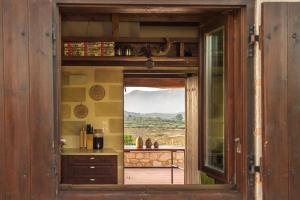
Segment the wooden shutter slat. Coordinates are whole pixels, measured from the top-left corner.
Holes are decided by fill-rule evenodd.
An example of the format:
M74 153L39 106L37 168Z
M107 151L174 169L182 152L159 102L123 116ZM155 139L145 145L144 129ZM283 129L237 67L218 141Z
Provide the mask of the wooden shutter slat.
M289 200L295 200L299 199L300 193L299 189L300 187L300 148L300 82L300 12L300 3L292 3L288 5L288 73L288 114L288 124L289 146Z
M30 129L31 147L30 151L31 165L31 196L35 199L51 200L55 198L55 192L57 180L54 169L55 159L53 146L54 140L54 111L53 84L52 39L52 2L48 0L28 0L29 14L28 13L29 27L29 65L30 88L29 93L30 103L30 107L29 111L30 115Z
M3 1L3 12L0 14L3 15L3 43L3 49L6 49L3 53L4 77L3 76L4 90L4 110L0 110L4 113L5 120L4 125L0 128L4 130L4 137L0 139L0 140L5 139L4 149L5 183L4 187L5 193L5 199L21 199L26 200L30 199L30 157L29 116L29 76L28 53L28 1L11 0L9 1Z
M3 113L4 107L4 83L3 81L4 77L4 73L3 68L4 70L3 59L3 39L2 41L3 35L3 30L2 21L3 15L2 17L3 9L3 1L0 1L0 139L0 164L0 188L4 188L5 180L5 168L3 163L5 162L4 157L4 153L5 149L4 147L5 143L4 142L5 140L1 138L4 138L4 128L3 130L4 124L4 111ZM0 199L5 199L5 194L4 189L0 190Z

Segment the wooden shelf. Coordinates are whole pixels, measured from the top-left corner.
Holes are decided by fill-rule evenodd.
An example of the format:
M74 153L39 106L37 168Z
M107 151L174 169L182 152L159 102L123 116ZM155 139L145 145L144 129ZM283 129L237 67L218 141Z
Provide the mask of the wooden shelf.
M76 57L71 57L64 56L62 59L62 65L65 66L144 66L146 61L149 60L145 57L125 56L98 57L88 57L84 56ZM155 66L162 66L183 67L194 67L198 65L198 58L196 57L152 57L152 60L155 62Z
M162 38L145 38L121 37L76 37L63 37L62 40L64 42L108 42L127 43L164 43L166 39ZM198 39L196 38L169 38L171 42L182 43L193 43L197 44L198 43Z

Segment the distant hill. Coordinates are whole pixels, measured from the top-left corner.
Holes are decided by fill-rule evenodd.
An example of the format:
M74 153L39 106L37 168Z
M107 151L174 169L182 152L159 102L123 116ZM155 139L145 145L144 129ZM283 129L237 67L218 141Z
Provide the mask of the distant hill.
M126 111L124 112L125 122L126 120L129 116L134 117L152 118L156 118L158 117L164 120L171 120L175 119L176 115L178 114L182 114L183 118L185 118L185 116L184 112L176 113L142 113L128 112Z
M146 113L151 113L151 116L155 116L165 118L173 118L172 114L181 113L185 111L185 89L167 89L169 90L149 91L145 91L135 90L125 95L125 99L124 108L125 111L138 114L141 113L145 114ZM163 115L164 112L167 115Z

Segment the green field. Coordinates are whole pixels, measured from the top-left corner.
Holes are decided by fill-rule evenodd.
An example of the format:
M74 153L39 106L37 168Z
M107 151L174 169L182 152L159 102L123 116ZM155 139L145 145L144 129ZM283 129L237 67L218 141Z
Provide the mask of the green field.
M125 145L134 145L136 137L141 136L145 142L146 138L151 138L152 142L158 141L160 145L168 145L181 146L185 146L185 122L183 114L176 114L170 115L156 113L152 115L146 114L145 115L137 113L133 114L128 114L128 112L125 116L124 127L125 127L124 132L125 132L124 137Z

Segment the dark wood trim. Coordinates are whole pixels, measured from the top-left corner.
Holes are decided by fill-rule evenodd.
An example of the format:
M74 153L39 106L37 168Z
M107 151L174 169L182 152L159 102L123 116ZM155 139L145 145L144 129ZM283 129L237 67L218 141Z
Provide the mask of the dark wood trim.
M4 57L3 52L4 54L3 43L3 17L2 13L4 12L3 5L3 1L1 1L0 4L0 111L1 109L0 116L0 127L4 127L5 116L3 111L5 110L4 99ZM0 163L2 163L0 166L0 189L0 199L5 199L5 190L2 188L5 188L5 182L6 178L5 167L4 162L5 164L5 130L4 128L0 128L0 139L1 137L0 144Z
M219 200L221 196L222 200L230 199L237 200L242 198L242 194L235 191L231 185L168 185L135 185L113 186L96 185L90 187L82 185L61 185L61 199L67 200L71 198L79 199L83 196L87 198L96 199L103 197L108 197L114 200L120 199L121 198L127 200L127 199L140 200L141 198L147 200L153 199L170 198L175 200L184 199L188 198L192 200L201 199Z
M144 78L125 78L124 81L124 87L148 87L167 88L178 88L185 87L185 78L146 78L142 77Z
M233 107L229 104L231 96L229 93L232 87L231 85L230 76L232 76L232 72L228 70L231 64L228 58L232 50L228 38L233 36L228 31L234 27L229 27L229 20L230 13L228 16L227 14L221 18L217 18L204 26L201 29L202 40L201 44L203 45L202 50L202 61L203 73L200 78L202 82L200 89L201 104L202 110L202 114L200 117L201 128L199 131L201 134L201 148L202 148L199 160L201 165L200 169L207 174L212 177L221 182L228 183L228 172L232 165L231 165L234 160L229 160L229 155L233 151L229 144L228 146L228 141L232 140L229 134L232 130L228 130L229 127L233 121L226 121L229 119L233 119L232 112ZM224 136L224 172L219 171L209 167L205 165L205 158L206 156L205 151L206 147L205 126L205 93L206 95L205 86L206 88L205 79L205 34L223 26L224 28L224 54L224 95L224 110L225 119Z
M61 84L62 62L62 43L61 38L62 40L61 33L61 15L59 12L59 6L55 3L53 3L53 15L56 39L56 40L53 45L55 45L54 50L56 55L53 60L54 61L53 65L54 71L53 69L54 90L53 88L54 110L54 142L54 147L55 161L53 165L54 168L55 166L56 178L56 190L58 194L59 192L59 184L61 181L61 157L60 153L61 151L60 140L61 132L60 134L61 126L61 109L60 111L61 105Z
M155 185L122 185L124 186L116 185L88 185L90 186L83 185L61 184L60 187L62 191L66 191L70 190L77 191L105 191L103 192L112 191L147 191L156 190L161 192L164 191L191 191L208 190L212 191L235 190L234 186L226 184L208 185Z
M178 67L174 68L175 67L170 68L166 67L163 69L145 69L147 68L141 69L137 69L134 67L136 69L126 69L122 72L127 76L128 75L132 76L136 75L137 76L145 75L147 78L147 76L158 77L175 77L179 78L180 77L184 77L193 75L197 74L198 71L194 67L190 69L188 68L182 68Z
M182 27L198 27L199 23L200 22L175 22L171 21L169 22L140 22L140 26L165 26Z
M112 35L114 38L119 37L120 33L119 26L119 15L117 14L112 14Z
M154 22L165 23L172 22L176 24L177 23L186 23L184 22L193 23L198 23L205 20L206 15L198 14L167 14L163 13L165 14L121 14L121 17L122 21L126 21L141 22L141 25L147 25L148 22Z
M142 0L144 1L139 3L142 4L150 6L150 5L173 6L177 5L184 6L205 6L209 8L218 6L223 7L230 7L247 6L254 2L251 1L253 0L228 0L224 1L216 0L188 0L190 1L182 0L173 0L171 4L169 0ZM88 5L120 5L137 5L137 2L134 0L110 0L109 2L105 0L85 0L83 3L82 0L57 0L57 5L58 3L61 7L65 5L75 5L79 6Z
M234 12L235 17L234 24L234 33L235 37L241 38L240 42L235 42L237 40L234 40L234 51L233 65L235 66L234 79L235 80L234 87L234 91L241 91L239 92L234 92L235 106L235 110L234 115L237 123L235 123L234 128L234 139L239 137L241 146L241 153L236 152L236 150L238 143L231 144L234 146L235 158L236 162L234 168L234 172L232 173L246 171L248 170L247 161L247 154L248 156L247 147L248 140L247 137L247 115L248 117L247 109L247 97L246 99L247 91L247 75L247 65L245 62L247 59L247 51L245 50L247 41L247 35L246 31L247 27L245 21L246 17L245 13L245 9L241 9L240 12ZM236 176L237 188L240 191L247 191L242 189L247 186L248 181L246 178L246 173L240 173ZM245 194L244 198L248 197ZM252 199L251 197L247 199ZM252 132L250 135L252 136Z
M131 73L130 71L126 71L128 72L124 73L124 79L144 79L142 78L149 79L184 79L189 76L188 75L184 73L149 73L145 72L144 74L141 70L139 73Z
M204 33L210 30L212 30L225 23L226 24L226 43L231 44L225 46L227 52L232 52L226 54L225 59L226 65L231 67L224 67L227 74L225 78L226 85L225 88L227 95L225 102L227 108L225 112L226 118L226 123L225 130L228 134L225 143L226 149L225 151L227 155L225 158L226 165L225 166L227 174L223 174L217 171L205 167L204 162L204 150L205 146L203 137L199 138L199 143L202 144L202 148L199 148L199 155L202 155L199 161L199 166L202 166L203 171L207 172L211 176L220 180L226 181L227 183L236 184L237 188L242 191L246 184L245 173L241 172L247 169L246 162L247 151L246 150L246 141L247 129L246 125L247 117L247 102L245 97L247 92L247 81L246 65L243 61L247 58L244 49L245 45L243 40L236 40L233 38L242 38L247 36L244 31L246 27L243 23L245 19L244 10L239 11L234 11L230 13L226 23L219 20L219 23L212 21L212 25L207 24L205 27L202 27L201 38L204 38ZM204 129L203 119L204 113L204 106L199 106L200 120L199 129L201 134ZM235 149L237 144L234 143L235 138L239 138L241 146L241 153L236 153ZM203 93L204 95L204 83L202 83L203 89L201 86L199 101L200 105L204 104ZM204 77L204 59L202 59L200 70L200 77ZM203 39L200 43L200 51L201 55L204 55L203 51L204 49L204 43ZM204 135L203 131L202 133L202 137Z
M144 57L126 56L114 56L108 57L110 56L104 57L89 57L85 56L79 57L70 57L64 56L62 59L62 65L65 66L120 66L134 66L138 67L145 66L148 59L148 58ZM159 67L163 66L170 67L190 67L197 66L198 61L197 57L187 57L181 58L183 57L151 57L155 64L155 67Z
M206 16L204 16L197 14L154 14L156 15L150 14L132 14L128 13L130 14L119 14L119 21L122 22L169 22L171 21L176 23L191 22L197 22L204 21ZM112 19L111 14L88 13L84 14L85 15L81 14L70 12L72 13L63 13L62 16L62 21L111 21Z
M186 6L178 5L169 5L168 7L160 5L137 5L123 4L121 7L117 5L109 5L99 4L95 5L87 4L83 6L78 6L70 4L62 4L60 9L62 13L67 13L98 14L100 13L105 14L115 13L120 14L164 14L201 14L202 20L199 22L207 21L213 15L218 15L226 10L235 9L239 9L242 5L232 6L228 5L224 6L216 6L198 5L200 6L194 5L184 5Z
M206 189L186 190L181 189L169 190L168 189L164 190L154 188L152 189L143 189L138 191L131 189L126 190L128 191L113 191L115 190L101 191L98 190L94 191L90 191L86 189L82 189L77 191L73 191L69 189L61 192L60 199L65 200L81 200L85 198L91 200L106 199L117 200L121 199L126 200L139 200L164 199L183 200L181 199L197 200L201 199L218 200L222 199L223 200L238 200L242 199L242 194L235 191L226 189L222 190L210 190Z
M70 5L61 5L61 13L70 13L93 14L100 14L98 13L107 14L146 14L185 14L199 14L203 17L201 21L205 21L204 16L208 17L214 15L218 15L226 10L240 8L240 6L217 6L219 7L213 6L185 6L171 5L167 7L158 5L124 5L120 6L112 5L86 5L81 7Z

